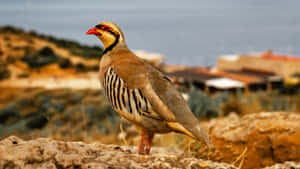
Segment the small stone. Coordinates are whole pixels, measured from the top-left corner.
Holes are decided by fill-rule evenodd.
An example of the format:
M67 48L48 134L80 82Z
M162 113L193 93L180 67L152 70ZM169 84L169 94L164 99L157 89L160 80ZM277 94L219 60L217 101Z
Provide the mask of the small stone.
M115 151L116 150L122 149L118 146L114 147Z

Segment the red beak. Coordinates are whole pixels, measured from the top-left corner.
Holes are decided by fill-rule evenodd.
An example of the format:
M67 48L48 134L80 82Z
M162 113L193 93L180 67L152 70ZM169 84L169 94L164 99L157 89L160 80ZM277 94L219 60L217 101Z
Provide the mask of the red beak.
M91 29L86 32L86 35L94 34L95 35L100 34L97 30L97 28L95 27Z

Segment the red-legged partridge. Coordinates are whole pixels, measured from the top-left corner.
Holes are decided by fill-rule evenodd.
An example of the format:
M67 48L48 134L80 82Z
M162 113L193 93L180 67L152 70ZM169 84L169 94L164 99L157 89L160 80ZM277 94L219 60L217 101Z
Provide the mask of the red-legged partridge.
M122 32L118 26L111 22L101 22L91 29L86 34L94 34L104 43L104 52L100 64L100 82L104 89L107 98L116 112L135 125L140 132L141 136L141 140L138 149L138 153L143 154L149 154L154 133L158 133L177 132L185 134L197 140L205 142L208 147L214 147L205 130L201 128L199 122L192 112L180 93L174 87L171 81L165 75L149 64L145 62L128 49Z

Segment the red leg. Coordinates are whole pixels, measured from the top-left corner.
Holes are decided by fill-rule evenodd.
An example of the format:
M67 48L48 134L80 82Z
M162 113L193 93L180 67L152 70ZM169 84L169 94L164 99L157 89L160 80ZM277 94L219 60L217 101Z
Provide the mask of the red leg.
M149 155L152 143L152 142L154 135L153 133L147 133L146 138L145 142L146 140L144 152L145 155Z
M144 149L145 145L144 143L145 141L145 135L143 134L142 133L141 137L137 152L137 154L143 154Z
M138 147L137 153L140 154L148 155L150 151L152 142L154 135L153 133L149 132L142 132L140 143Z

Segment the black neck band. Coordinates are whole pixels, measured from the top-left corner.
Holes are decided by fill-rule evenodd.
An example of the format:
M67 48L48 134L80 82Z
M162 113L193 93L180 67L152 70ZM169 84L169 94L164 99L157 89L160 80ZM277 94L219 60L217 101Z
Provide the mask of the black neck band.
M107 52L112 50L118 43L119 41L120 35L117 35L111 32L111 35L112 33L115 37L116 38L113 44L112 44L104 50L103 55L107 53Z

